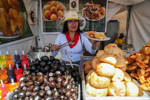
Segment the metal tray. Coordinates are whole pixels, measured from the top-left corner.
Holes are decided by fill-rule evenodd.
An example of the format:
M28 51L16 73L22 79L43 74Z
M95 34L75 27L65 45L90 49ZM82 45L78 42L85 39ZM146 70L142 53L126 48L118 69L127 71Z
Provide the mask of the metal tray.
M143 92L143 96L135 97L131 97L127 96L125 97L121 97L117 96L117 97L112 96L102 97L94 97L90 96L86 93L85 86L85 78L84 69L83 67L81 71L82 85L82 90L83 100L150 100L150 96L148 96L148 95L144 90ZM85 56L81 57L81 67L82 67L85 61L90 60L94 57L91 56Z

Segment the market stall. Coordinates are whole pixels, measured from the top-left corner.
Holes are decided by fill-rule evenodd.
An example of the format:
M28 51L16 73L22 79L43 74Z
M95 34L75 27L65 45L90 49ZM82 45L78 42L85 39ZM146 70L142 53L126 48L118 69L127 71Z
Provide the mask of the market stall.
M144 27L140 27L140 25L145 26L150 24L137 20L143 17L143 20L149 17L144 17L140 15L142 11L137 9L148 9L150 2L147 0L105 0L98 1L94 0L83 1L75 0L22 0L0 0L0 100L150 100L150 44L148 35L149 29ZM67 21L74 24L79 21L79 27L83 34L74 36L76 44L71 39L71 35L68 39L67 35L59 34L63 29L63 24ZM81 48L86 50L93 55L88 56L84 53L79 51ZM60 47L57 52L53 48L59 44ZM68 10L71 10L71 17L66 14ZM144 37L144 42L138 42L141 41L140 36ZM133 38L137 32L142 32L136 35L137 39ZM118 17L112 17L117 14L120 18L117 20ZM76 17L76 13L72 14L73 12L77 12L79 16ZM122 32L126 32L123 35L118 37ZM147 35L140 35L144 32ZM67 38L64 42L64 35ZM121 13L126 10L125 14ZM81 59L79 61L73 59ZM70 20L66 18L73 18ZM126 21L126 24L122 21ZM139 22L143 23L139 25ZM121 25L126 27L120 27ZM75 52L75 55L71 52ZM132 24L136 23L135 26Z

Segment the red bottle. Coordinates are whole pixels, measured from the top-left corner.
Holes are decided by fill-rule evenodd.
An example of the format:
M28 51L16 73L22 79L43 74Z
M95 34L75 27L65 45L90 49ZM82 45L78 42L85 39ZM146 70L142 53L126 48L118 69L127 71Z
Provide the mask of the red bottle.
M22 60L21 65L24 70L24 66L25 64L27 69L29 66L28 60L27 59L27 55L24 54L24 50L21 57Z
M16 68L14 72L16 76L16 81L19 82L19 80L22 76L23 74L23 70L21 68L20 69L16 63Z

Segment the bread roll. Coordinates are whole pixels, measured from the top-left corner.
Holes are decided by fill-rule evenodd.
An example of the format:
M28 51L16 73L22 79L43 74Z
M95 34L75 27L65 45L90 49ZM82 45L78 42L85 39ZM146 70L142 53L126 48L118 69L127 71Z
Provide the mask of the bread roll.
M112 81L122 81L124 78L124 73L121 69L117 68L115 68L115 74L112 78Z
M142 52L146 55L150 55L150 47L144 46L143 45Z
M84 70L86 75L92 68L92 64L91 61L86 61L84 65Z
M104 51L105 52L109 54L111 54L118 57L124 57L124 53L116 44L110 43L112 44L107 44L109 45L105 46Z
M95 71L97 66L100 62L99 59L96 57L95 56L92 60L92 67Z
M117 57L117 62L115 66L116 67L122 69L124 71L126 71L127 65L126 67L127 63L127 62L125 58L123 57Z
M93 87L88 83L86 85L86 91L88 95L96 97L103 96L107 96L108 89L106 88L102 89L98 89Z
M98 50L97 55L96 53L96 57L99 57L105 53L104 50Z
M90 70L90 71L86 76L86 82L89 82L91 77L91 75L94 71L95 70Z
M96 73L97 72L93 72L91 73L90 82L91 86L93 86L93 87L101 89L102 88L107 88L110 84L110 79L107 77L98 76Z
M107 36L103 33L95 33L97 32L93 33L95 38L98 39L105 39L106 37Z
M139 89L137 85L132 81L128 81L127 83L126 81L126 87L127 91L126 92L127 96L138 96L139 94Z
M138 96L143 96L143 93L141 88L139 88L139 92Z
M146 45L146 46L150 47L150 41L148 41Z
M109 87L108 90L108 95L111 96L125 96L126 94L126 89L125 85L123 81L115 81L117 82L112 82Z
M127 81L131 81L131 78L127 72L124 72L124 80Z
M117 61L116 57L110 54L106 54L106 53L102 55L100 55L102 56L98 59L102 62L108 63L114 65L118 62Z
M115 73L115 69L113 65L105 63L100 63L97 67L96 72L99 76L112 77Z

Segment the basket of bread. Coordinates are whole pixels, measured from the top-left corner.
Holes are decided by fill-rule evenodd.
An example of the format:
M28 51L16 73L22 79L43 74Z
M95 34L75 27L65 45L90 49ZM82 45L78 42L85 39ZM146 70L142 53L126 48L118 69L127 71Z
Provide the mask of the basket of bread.
M145 45L144 45L140 51L132 54L127 58L128 62L127 67L127 71L129 72L131 77L135 78L140 83L140 87L141 89L149 92L150 95L150 41Z
M85 61L82 65L84 66L84 70L82 73L82 77L84 81L83 83L82 81L84 100L99 100L103 98L108 100L108 98L112 100L113 98L116 98L126 97L130 96L131 98L131 100L133 100L133 96L135 98L139 97L137 96L143 97L143 93L145 95L142 90L138 86L133 80L130 76L126 71L127 67L127 61L124 57L124 52L115 44L107 44L109 45L105 46L104 50L99 50L96 55L95 57L94 57L90 60ZM148 100L148 98L145 99L142 98L141 100ZM112 95L113 97L112 99Z

